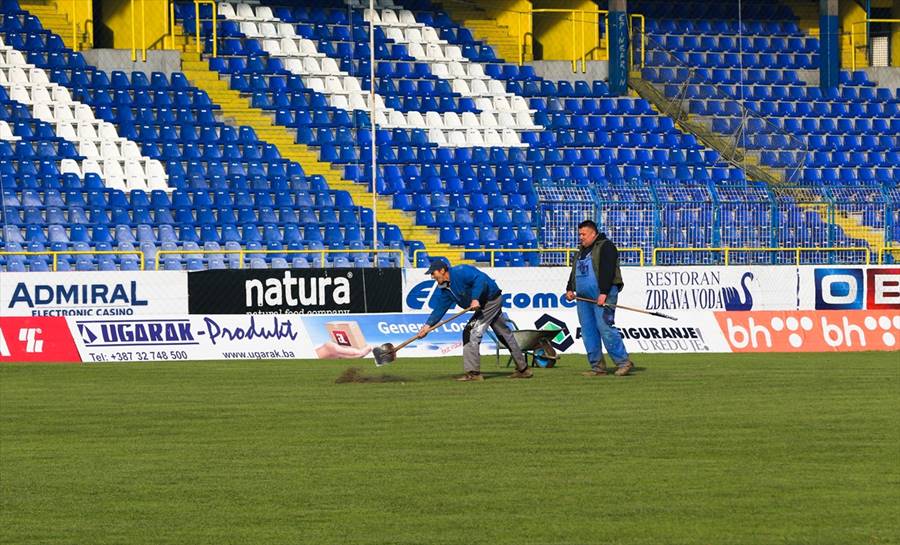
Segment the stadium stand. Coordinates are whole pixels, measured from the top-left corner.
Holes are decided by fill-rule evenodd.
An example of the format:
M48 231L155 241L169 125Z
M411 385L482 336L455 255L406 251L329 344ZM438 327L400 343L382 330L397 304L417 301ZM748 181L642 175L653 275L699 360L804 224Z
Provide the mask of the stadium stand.
M170 81L161 73L106 73L87 64L82 55L65 48L58 36L41 29L38 20L24 12L4 14L0 72L4 107L2 155L11 159L2 175L6 250L142 251L148 259L146 266L153 267L156 250L249 250L250 263L285 264L281 250L310 250L291 256L294 266L322 266L320 249L361 249L372 241L371 210L354 204L346 192L332 191L320 177L306 177L300 165L282 159L277 148L256 138L252 127L231 127L216 119L214 106L204 92L190 85L182 74L174 74ZM133 257L75 258L63 255L59 268L132 268ZM184 259L172 255L163 268L191 268L237 262L217 254L186 254ZM404 247L395 225L384 224L379 238L386 247ZM327 253L328 262L350 262L347 253ZM381 257L379 266L398 265L397 257ZM370 266L368 260L354 259L355 265Z
M539 188L566 184L590 190L599 205L601 226L623 247L638 248L648 258L659 248L695 249L660 253L658 263L714 263L723 255L701 248L862 247L877 252L886 239L900 240L897 91L875 87L862 73L843 73L841 89L826 94L803 80L801 71L816 67L817 40L801 33L787 7L774 2L746 2L742 23L735 19L734 3L689 2L674 13L669 2L632 1L629 8L647 15L648 49L642 76L720 134L736 134L740 147L759 156L759 163L800 186L788 188L756 181L641 97L613 97L603 81L550 81L537 76L531 66L507 63L444 12L424 0L386 1L373 12L356 2L334 7L311 1L287 5L220 2L213 57L211 6L203 4L197 22L193 3L176 3L175 17L188 37L201 27L205 65L245 99L249 108L267 115L317 154L318 162L339 168L345 179L367 188L372 182L371 153L377 157L376 191L390 202L395 217L437 233L436 239L467 259L504 266L538 265L541 256L524 250L542 247L546 218L539 210ZM183 269L238 267L244 254L249 267L399 265L399 259L344 252L372 247L372 212L348 191L334 189L323 175L306 175L309 165L286 158L284 149L259 137L253 126L227 124L213 93L185 74L104 72L92 66L13 1L6 0L0 30L0 139L3 241L5 251L72 251L59 257L0 255L0 264L10 270L136 268L142 254L148 267ZM403 250L406 263L425 264L437 249L404 234L414 231L379 221L379 240L384 248ZM746 251L735 258L753 262L794 262L792 252ZM375 19L375 89L372 93L369 22ZM810 262L835 261L833 252L805 255ZM132 255L89 255L87 251L135 251ZM372 95L376 106L374 142L369 114Z

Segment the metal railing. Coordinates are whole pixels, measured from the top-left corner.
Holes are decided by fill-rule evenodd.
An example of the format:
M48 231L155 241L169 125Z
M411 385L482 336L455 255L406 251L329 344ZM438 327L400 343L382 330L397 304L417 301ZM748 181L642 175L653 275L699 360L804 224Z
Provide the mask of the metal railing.
M658 265L658 255L663 252L681 253L688 252L703 252L713 254L722 253L725 267L730 265L730 255L735 252L766 252L793 253L795 257L795 265L801 265L801 255L805 252L861 252L865 254L864 264L871 264L870 250L866 247L752 247L717 247L697 248L675 247L666 248L661 247L653 249L652 265Z
M405 265L405 255L402 249L357 249L337 250L327 249L283 250L242 249L236 250L210 250L204 249L198 250L180 249L178 250L161 250L156 253L155 270L159 270L162 259L165 255L191 256L196 255L239 255L238 268L244 268L247 255L253 256L258 254L269 255L318 255L324 263L326 255L335 254L387 254L399 254L398 266L402 269Z
M896 246L886 246L879 249L878 254L878 264L884 264L888 263L892 264L896 264L900 263L900 245ZM890 254L891 259L887 261L886 257Z
M700 248L678 247L660 247L652 249L652 260L649 265L659 266L659 255L664 252L673 253L701 252L711 254L721 254L724 266L734 265L732 256L737 253L791 253L794 257L794 264L801 265L803 253L822 252L856 252L865 256L858 264L872 265L872 253L868 247L833 247L710 247ZM318 255L324 263L326 254L399 254L398 267L405 267L405 253L398 249L363 249L333 250L329 249L311 250L250 250L246 249L234 250L182 250L161 250L156 253L154 270L160 270L160 266L165 255L187 256L192 255L239 255L238 268L244 269L247 255L288 255ZM70 251L0 251L0 256L9 256L13 255L32 256L49 255L52 259L52 271L58 271L59 256L92 255L137 255L140 271L145 270L145 256L140 250L72 250ZM496 253L529 252L548 252L563 253L566 257L565 266L571 266L571 257L575 251L571 248L538 248L534 249L486 249L482 251L490 254L489 266L494 268ZM900 262L900 245L880 247L875 253L878 264L887 264ZM648 265L644 259L644 249L635 247L618 248L619 254L636 253L639 257L639 266ZM417 257L428 250L418 248L413 255L414 264L418 262Z
M850 36L851 44L851 67L854 72L857 68L856 58L858 49L862 49L866 60L866 66L871 66L872 59L871 50L871 38L869 26L872 23L900 24L900 19L894 19L874 18L855 22L851 24ZM857 43L857 35L863 34L866 37L863 43ZM857 32L857 25L866 25L865 32ZM895 58L894 66L898 65ZM890 38L888 41L888 47L890 47Z
M649 82L661 92L670 104L662 113L672 117L677 125L701 125L700 132L689 130L685 132L695 132L699 139L720 153L723 160L736 167L746 170L752 175L753 171L763 170L769 177L780 172L781 178L773 181L789 183L799 183L810 151L808 142L769 120L766 116L746 106L745 90L748 85L743 79L726 85L713 81L710 75L712 68L693 66L682 60L687 53L670 51L660 42L650 37L649 42L654 51L650 61L651 67L674 70L676 80L662 83ZM699 91L702 85L714 96L703 96L702 100L706 102L713 100L720 102L724 113L708 116L691 113L692 87ZM748 146L751 136L764 133L773 141L777 138L783 141L778 148L765 149ZM780 155L776 165L764 165L763 160L763 151L786 152L790 155ZM737 123L717 124L717 119L735 119ZM658 54L665 55L665 64L657 64ZM733 87L737 95L733 96L722 88Z
M202 53L202 43L201 34L202 24L206 19L201 19L200 12L200 5L207 4L211 6L211 19L212 57L217 57L217 3L213 0L195 0L195 21L196 43L197 53Z
M144 7L145 0L140 0L140 11L141 59L144 63L147 59L146 38L146 21ZM131 59L134 63L137 59L137 49L136 40L137 28L135 22L135 0L130 0L131 34Z
M550 248L525 248L483 249L481 248L460 250L464 252L474 252L485 253L490 255L487 266L496 267L496 254L511 253L562 253L565 257L565 266L571 266L571 256L576 250L570 247L552 247ZM643 248L633 247L618 248L619 253L637 253L640 265L645 266L644 253ZM429 252L427 249L418 249L413 252L413 266L417 265L419 255Z
M572 54L571 62L573 73L578 71L578 61L580 60L582 74L587 72L587 55L588 49L586 39L588 25L596 25L602 17L604 21L604 35L599 41L607 52L609 51L609 10L594 10L551 8L538 8L527 11L503 10L516 14L519 59L517 64L522 65L524 61L524 51L528 48L527 40L528 34L522 32L522 17L529 16L532 20L532 28L534 14L551 13L568 14L572 25L572 38L571 42ZM645 17L640 14L629 14L628 20L629 26L629 35L632 35L633 18L639 20L641 29L640 66L644 66L646 45L645 38ZM629 47L630 65L634 68L634 47ZM587 20L585 15L598 15L598 21ZM576 43L580 34L581 53L578 55ZM532 30L532 49L534 36Z
M22 255L26 256L47 255L51 256L52 260L52 269L55 273L58 269L58 260L61 255L69 256L74 255L137 255L139 263L139 270L145 270L145 261L144 254L138 250L71 250L69 251L0 251L0 256L9 255Z
M168 33L169 41L169 49L176 49L175 38L176 23L175 12L175 7L174 0L167 2Z
M87 34L89 43L93 44L93 2L90 0L72 0L72 37L73 51L78 52L80 49L80 43L78 33L78 1L84 1L87 6L87 17L84 21L84 27L83 32Z

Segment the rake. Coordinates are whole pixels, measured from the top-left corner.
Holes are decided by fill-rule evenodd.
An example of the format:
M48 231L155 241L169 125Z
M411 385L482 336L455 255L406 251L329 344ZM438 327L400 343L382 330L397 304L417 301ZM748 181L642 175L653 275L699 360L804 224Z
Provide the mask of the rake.
M604 306L615 309L621 309L645 314L676 321L679 319L670 315L637 308L620 305L606 304ZM596 300L583 297L576 297L576 300L593 303L596 304Z

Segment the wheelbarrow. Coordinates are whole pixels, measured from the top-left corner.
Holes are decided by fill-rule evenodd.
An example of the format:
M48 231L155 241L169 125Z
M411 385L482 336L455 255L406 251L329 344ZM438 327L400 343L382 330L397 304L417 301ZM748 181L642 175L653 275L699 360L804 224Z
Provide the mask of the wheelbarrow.
M514 330L512 333L524 355L527 364L529 356L531 356L531 367L553 368L559 359L559 355L553 347L551 341L555 337L559 334L559 331L551 330ZM498 349L497 356L499 365L499 349L501 345L508 349L505 342L500 338L493 335L498 341L497 345ZM508 368L514 361L511 354L506 364Z

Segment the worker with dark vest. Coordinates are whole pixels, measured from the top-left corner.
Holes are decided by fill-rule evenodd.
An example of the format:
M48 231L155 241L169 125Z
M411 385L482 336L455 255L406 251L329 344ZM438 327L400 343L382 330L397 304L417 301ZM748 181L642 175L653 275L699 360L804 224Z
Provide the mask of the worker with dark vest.
M592 301L577 301L577 310L583 339L591 369L584 376L602 376L607 374L603 351L604 346L617 368L615 376L627 376L633 368L621 336L614 325L617 296L624 286L620 269L617 248L604 234L598 232L597 224L590 220L585 220L578 225L580 248L573 265L566 289L566 298L570 301L575 300L576 295Z

